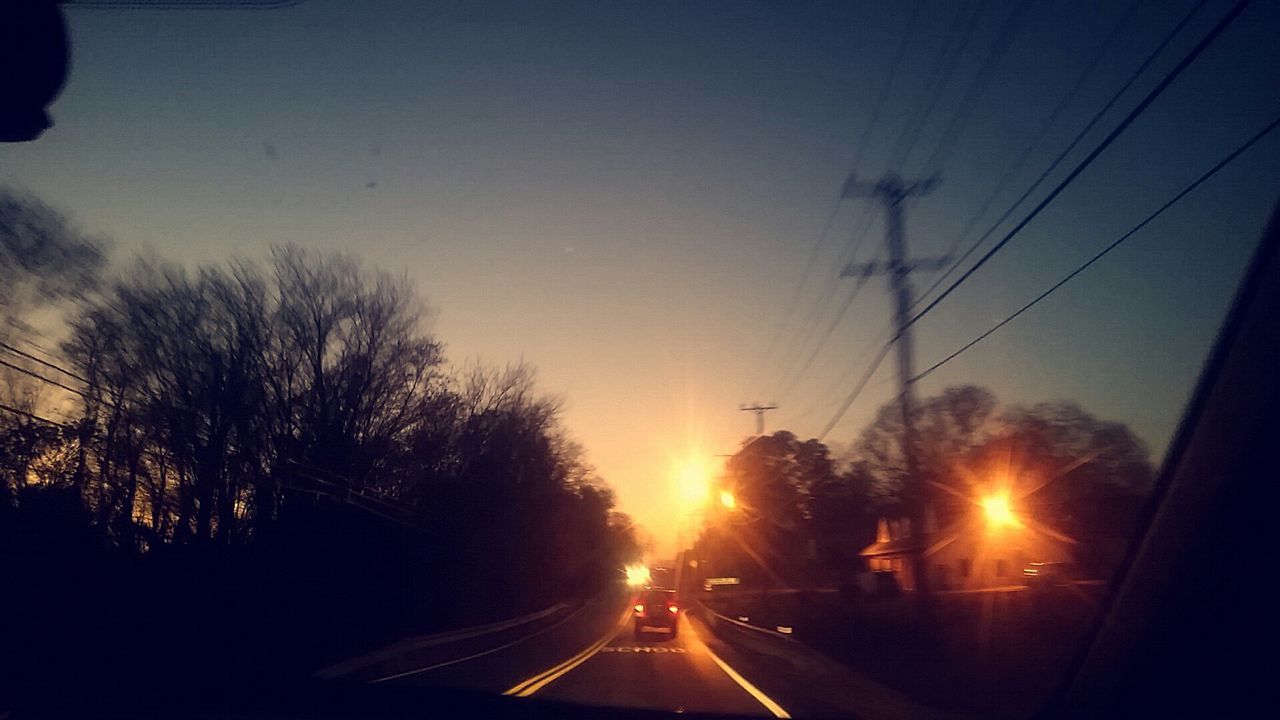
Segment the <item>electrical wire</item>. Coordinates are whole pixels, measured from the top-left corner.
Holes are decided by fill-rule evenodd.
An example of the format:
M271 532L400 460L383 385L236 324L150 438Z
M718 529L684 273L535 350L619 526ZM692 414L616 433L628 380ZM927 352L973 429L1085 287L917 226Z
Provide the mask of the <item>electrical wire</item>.
M890 166L900 173L919 142L943 95L943 91L960 65L960 59L967 49L988 2L984 0L975 6L963 25L963 31L959 42L939 55L939 67L935 68L934 78L926 89L926 106L921 112L915 113L894 144L893 159Z
M1050 163L1033 182L978 239L973 242L916 300L913 307L924 301L935 290L981 246L1053 172L1118 101L1209 0L1200 0L1165 36L1157 46L1117 90L1103 106ZM983 208L971 220L953 243L948 255L953 254L956 247L993 201L997 192L993 192L983 204ZM1003 178L997 191L1001 190L1004 183Z
M855 148L852 165L855 170L862 160L892 91L908 48L917 30L925 0L917 0L903 33L896 47L884 81L880 87L872 107L872 111ZM755 386L766 369L772 365L775 353L787 329L791 327L789 323L841 207L843 198L837 197L827 218L810 251L805 269L774 335L762 356L763 360L749 385ZM819 294L818 301L808 315L821 315L822 297L830 292ZM863 223L861 218L855 225ZM869 217L864 211L864 218ZM785 368L781 374L785 375Z
M47 377L36 372L4 360L0 360L0 366L4 366L49 384L68 391L87 399L91 399L90 395L83 391Z
M869 274L859 275L855 284L847 295L838 313L831 319L819 341L802 365L791 376L778 397L785 397L789 395L822 351L838 326L869 279Z
M933 113L942 89L948 83L961 55L968 45L971 37L986 6L986 0L982 0L970 13L958 42L949 41L940 53L933 74L934 78L926 88L927 103L924 112L915 114L915 121L901 132L895 143L893 166L900 169L917 144L929 117ZM982 65L966 90L958 110L943 135L945 140L948 135L956 135L989 82L992 74L1010 45L1021 21L1036 0L1030 0L1016 5L1001 25ZM818 356L845 315L868 278L862 277L834 316L830 319L817 344L797 371L789 374L785 368L782 372L783 396L789 394ZM813 333L821 324L821 299L830 295L835 283L831 284L821 295L799 345L805 347ZM955 16L957 20L963 15L962 11ZM905 45L900 45L899 50L905 50ZM864 213L870 214L870 207Z
M62 428L67 426L63 424L5 404L0 402L0 410L6 411L10 413L52 426Z
M772 357L786 330L809 278L815 266L821 250L842 206L841 201L837 199L827 217L811 249L799 282L793 293L780 322L763 356L763 360L749 384L749 388L756 386L764 369L771 364Z
M1121 135L1172 83L1189 66L1224 32L1252 1L1240 0L1196 45L1090 153L1029 213L1020 221L992 248L924 308L906 321L896 334L895 339L935 308L1002 249L1051 203Z
M88 380L74 372L65 369L56 364L33 355L19 349L0 340L0 347L14 354L37 363L48 368L64 374L72 378L82 382L88 383Z
M1254 145L1280 126L1280 116L1266 126L1154 211L1132 228L1098 252L1084 263L1013 313L978 336L921 372L910 378L909 382L915 382L930 374L978 344L1033 307L1107 255L1224 168Z
M1050 130L1090 79L1105 56L1139 8L1147 0L1134 0L1122 14L1119 20L1105 39L1096 48L1093 55L1072 85L1042 122L1032 138L1012 164L1005 171L992 190L956 236L943 256L953 258L960 244L967 238L977 224L1008 185L1014 179L1047 136ZM919 304L953 272L955 267L971 254L971 249L962 257L954 261L913 303L913 307ZM982 237L982 241L994 231L994 227ZM1037 183L1023 196L1030 195Z
M823 440L843 417L850 407L860 394L883 361L894 344L896 340L890 340L882 345L879 352L866 369L863 375L843 402L835 414L824 427L817 437L819 441Z
M1037 0L1027 0L1016 5L1002 23L982 65L967 89L950 122L941 135L938 143L924 164L926 175L938 174L953 150L959 137L997 68L1010 47L1019 27L1027 12Z

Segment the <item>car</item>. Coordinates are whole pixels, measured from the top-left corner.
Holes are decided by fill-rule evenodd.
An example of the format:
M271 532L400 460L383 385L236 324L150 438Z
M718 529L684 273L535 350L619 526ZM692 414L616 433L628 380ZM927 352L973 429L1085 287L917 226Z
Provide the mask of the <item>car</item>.
M1069 584L1074 579L1070 564L1063 562L1031 562L1023 570L1023 577L1024 583L1032 587L1055 587Z
M676 591L667 589L650 589L638 595L633 608L634 634L636 639L641 639L647 631L656 630L668 633L673 639L678 634L680 607L676 599Z

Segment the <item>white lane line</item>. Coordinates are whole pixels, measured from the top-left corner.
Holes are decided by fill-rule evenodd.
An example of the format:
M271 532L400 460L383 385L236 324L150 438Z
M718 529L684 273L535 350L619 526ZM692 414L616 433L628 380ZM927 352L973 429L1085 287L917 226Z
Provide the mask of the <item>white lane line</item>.
M560 620L544 628L505 644L464 657L458 658L368 681L369 684L373 684L405 677L456 664L479 658L508 648L542 634L563 624L584 610L592 603L588 602Z
M708 647L707 652L713 661L732 679L758 701L777 718L790 718L791 716L780 706L721 659Z
M529 697L542 688L571 671L588 660L597 653L615 637L619 629L625 622L630 613L630 608L626 608L621 615L618 622L599 640L574 656L514 686L503 693L505 695L519 697Z
M776 718L791 718L790 714L758 688L739 673L714 653L703 641L701 644L711 659L734 681L773 714Z

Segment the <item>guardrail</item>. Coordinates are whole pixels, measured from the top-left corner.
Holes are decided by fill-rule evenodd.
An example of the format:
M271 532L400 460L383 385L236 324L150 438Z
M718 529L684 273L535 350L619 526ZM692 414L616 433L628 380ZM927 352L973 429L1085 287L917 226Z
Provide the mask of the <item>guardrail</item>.
M698 599L697 606L706 616L704 620L713 631L717 630L717 624L726 623L735 627L794 643L794 639L789 632L782 632L753 625L718 613L706 606L702 601Z
M754 652L779 658L802 673L821 672L829 663L821 655L798 640L790 633L758 626L717 613L700 600L696 604L698 618L704 622L715 636L727 643Z

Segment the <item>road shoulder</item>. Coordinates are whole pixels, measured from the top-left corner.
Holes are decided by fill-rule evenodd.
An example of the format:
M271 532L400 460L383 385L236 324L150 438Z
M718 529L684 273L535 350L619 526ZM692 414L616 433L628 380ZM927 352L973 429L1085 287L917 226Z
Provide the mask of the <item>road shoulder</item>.
M717 634L697 613L691 613L690 621L697 623L698 632L710 649L784 707L795 717L870 717L892 719L950 719L960 717L921 704L841 664L794 640L745 643L728 633Z

